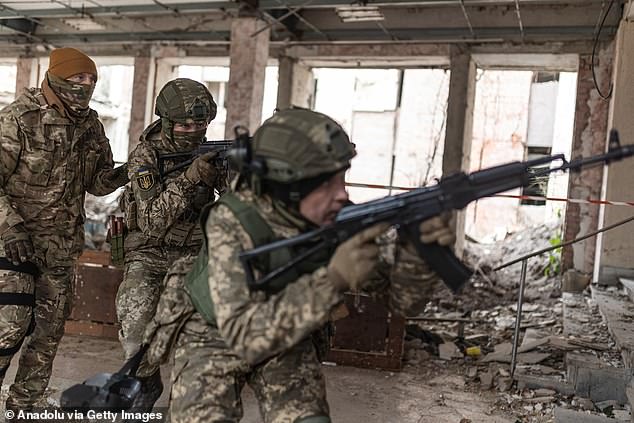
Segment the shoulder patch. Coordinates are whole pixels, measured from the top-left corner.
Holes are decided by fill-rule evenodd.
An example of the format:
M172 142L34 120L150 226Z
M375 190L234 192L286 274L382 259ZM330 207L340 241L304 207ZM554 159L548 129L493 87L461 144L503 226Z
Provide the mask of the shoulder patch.
M136 173L135 180L139 188L143 191L149 191L155 184L155 179L153 174L149 171L145 169L139 169Z

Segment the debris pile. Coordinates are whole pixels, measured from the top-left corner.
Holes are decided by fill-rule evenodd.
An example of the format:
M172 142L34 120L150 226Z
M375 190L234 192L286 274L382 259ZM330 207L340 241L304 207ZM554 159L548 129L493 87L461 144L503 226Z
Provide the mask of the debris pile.
M97 197L90 194L86 195L85 205L86 219L84 224L85 230L85 248L95 250L108 250L109 246L106 242L108 215L121 215L119 208L119 198L122 192L122 188L110 194L102 197Z
M432 374L442 369L448 373L461 375L465 380L465 390L497 392L496 410L506 414L511 413L521 422L552 422L554 410L560 408L618 418L629 419L629 410L615 402L594 401L576 395L574 384L570 385L567 362L573 354L590 357L607 366L622 367L620 354L611 338L596 306L586 293L574 295L576 303L560 293L561 276L550 271L558 259L547 253L529 259L520 328L521 332L514 378L511 374L511 355L521 267L520 262L494 273L493 269L518 257L550 246L552 238L557 238L559 224L556 222L513 234L500 243L488 245L468 243L465 259L477 272L472 281L460 295L452 296L446 292L439 292L422 315L410 318L408 322L405 349L405 367ZM564 325L564 308L568 320L573 310L579 331Z

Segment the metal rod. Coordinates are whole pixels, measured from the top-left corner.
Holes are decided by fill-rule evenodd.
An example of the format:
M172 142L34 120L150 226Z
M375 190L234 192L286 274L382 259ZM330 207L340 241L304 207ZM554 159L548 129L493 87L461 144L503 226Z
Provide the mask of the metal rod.
M460 0L459 5L460 3L461 8L470 32L473 39L477 38L474 30L470 19L465 6L464 0Z
M515 0L515 9L518 21L520 33L522 40L524 39L524 31L523 24L521 16L520 9L519 0Z
M520 327L521 323L522 311L525 283L526 278L527 260L523 260L522 263L520 281L519 293L517 305L517 312L514 333L512 349L511 366L511 378L513 377L516 365L517 352L518 348Z
M633 216L608 226L604 227L572 240L570 240L533 252L520 257L509 262L503 264L493 269L493 271L497 271L509 266L525 260L532 257L560 248L579 242L603 232L610 230L634 220L634 216Z

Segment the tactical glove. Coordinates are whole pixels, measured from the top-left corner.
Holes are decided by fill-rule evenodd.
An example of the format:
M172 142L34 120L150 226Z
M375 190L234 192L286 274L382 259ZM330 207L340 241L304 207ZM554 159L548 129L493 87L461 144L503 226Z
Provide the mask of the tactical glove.
M217 172L213 162L218 153L216 152L209 152L200 156L194 160L185 172L185 177L194 184L202 183L213 188L217 176Z
M379 248L374 239L389 228L389 224L378 224L363 231L341 244L336 250L328 265L328 277L340 291L347 290L357 290L362 282L364 282L371 274L377 262L379 254Z
M4 243L5 256L15 265L18 265L22 262L28 262L34 253L34 247L26 230L22 224L18 224L8 229L2 236L2 239Z
M455 234L449 226L449 223L451 215L448 213L424 221L419 225L420 241L423 243L432 243L436 242L441 246L452 246L456 239Z

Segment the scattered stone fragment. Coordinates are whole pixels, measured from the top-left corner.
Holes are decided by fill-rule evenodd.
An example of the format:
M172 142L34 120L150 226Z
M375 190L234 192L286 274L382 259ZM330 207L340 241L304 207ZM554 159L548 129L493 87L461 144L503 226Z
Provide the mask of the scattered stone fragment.
M479 375L480 381L483 389L489 389L492 387L493 383L494 376L492 372L490 370L485 373Z
M534 391L536 396L552 396L556 394L556 391L550 389L540 388Z
M468 370L467 376L470 378L474 378L477 376L478 372L478 371L477 367L470 367Z
M508 391L511 387L513 382L512 379L508 378L500 378L497 383L497 387L499 391L504 392Z
M627 421L631 419L629 410L624 410L616 409L611 411L613 415L616 420Z
M537 396L539 397L529 398L523 399L524 402L531 403L549 403L554 401L556 397L552 396Z
M450 360L454 358L461 358L462 355L456 345L452 342L445 342L438 346L439 353L439 357L443 360Z
M592 400L591 400L587 398L581 398L577 397L573 402L574 403L584 410L589 411L595 410L595 406Z

